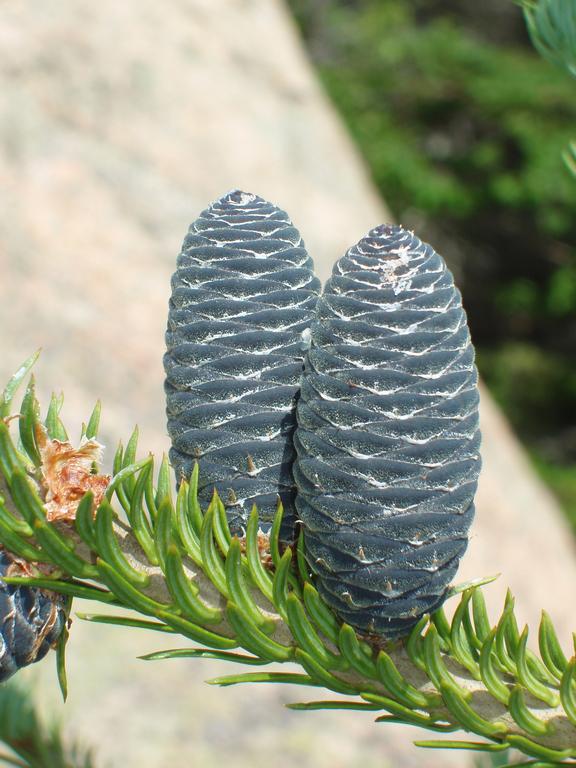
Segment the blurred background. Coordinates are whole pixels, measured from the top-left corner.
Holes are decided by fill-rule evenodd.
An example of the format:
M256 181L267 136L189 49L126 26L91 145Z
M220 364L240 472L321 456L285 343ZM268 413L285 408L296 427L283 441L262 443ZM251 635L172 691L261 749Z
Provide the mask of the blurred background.
M471 544L459 574L460 579L503 573L485 592L495 615L509 585L517 598L519 619L536 625L541 607L548 609L567 648L576 575L576 311L576 183L562 164L561 152L576 135L574 87L568 76L540 59L530 46L520 10L509 0L314 0L176 0L163 4L148 0L56 0L40 4L24 0L0 0L0 377L4 382L33 349L44 348L35 373L45 407L52 390L65 392L64 421L75 436L98 398L103 402L102 436L109 468L115 444L140 424L141 454L166 451L162 359L170 276L187 226L209 202L235 186L256 192L286 209L302 233L323 280L343 251L381 221L394 219L415 230L446 257L462 290L485 383L482 410L484 468ZM230 671L215 661L142 663L136 656L168 645L163 638L74 620L69 649L70 698L65 707L60 703L51 659L24 673L45 713L62 719L67 733L95 746L98 766L215 766L227 761L239 768L273 762L278 767L473 766L469 755L419 751L410 743L422 734L408 727L376 726L362 713L302 713L286 711L281 704L303 698L301 689L253 687L217 690L201 681Z
M361 150L377 186L394 216L434 243L450 262L464 295L482 376L528 450L538 471L555 492L576 530L576 260L574 246L576 239L576 184L559 157L575 134L574 80L534 54L519 7L505 0L415 0L409 4L400 0L290 0L308 51L325 86Z

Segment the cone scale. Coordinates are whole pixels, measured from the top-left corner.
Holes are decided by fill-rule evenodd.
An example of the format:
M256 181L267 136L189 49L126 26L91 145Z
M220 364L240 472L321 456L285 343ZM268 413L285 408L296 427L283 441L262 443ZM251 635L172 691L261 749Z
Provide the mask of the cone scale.
M480 468L477 372L461 297L441 256L402 227L385 225L372 230L337 262L317 306L298 404L298 426L295 441L298 456L294 471L298 488L297 511L304 528L307 558L322 596L340 618L366 634L392 638L404 636L423 614L439 608L468 543L468 530L474 514L473 500Z
M320 287L301 237L285 212L255 195L235 189L208 207L189 228L172 281L165 358L168 431L172 441L170 459L178 477L189 477L195 461L200 463L199 499L206 504L216 488L224 504L232 533L243 535L251 509L256 503L263 532L268 531L280 498L284 507L282 538L291 542L294 532L293 434L295 427L295 406L311 322Z

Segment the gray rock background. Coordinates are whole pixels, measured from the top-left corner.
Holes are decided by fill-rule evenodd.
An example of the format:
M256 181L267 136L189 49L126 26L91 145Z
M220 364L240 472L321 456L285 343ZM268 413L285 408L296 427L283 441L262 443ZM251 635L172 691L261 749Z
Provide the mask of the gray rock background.
M187 225L207 203L234 186L254 191L287 209L303 234L321 277L326 278L335 259L370 228L388 218L356 151L314 77L288 15L279 0L175 0L171 3L68 0L34 3L29 0L0 0L0 380L5 381L32 349L44 348L36 372L44 405L52 389L66 392L65 421L76 434L98 397L104 402L102 438L109 462L118 438L127 439L135 421L141 426L141 452L166 450L161 360L170 275ZM203 679L235 671L218 663L173 661L145 665L136 655L167 646L166 637L75 622L69 649L70 698L65 708L59 703L50 661L21 675L35 688L46 712L63 718L67 732L98 746L99 765L136 767L234 764L333 768L470 765L468 756L417 751L409 742L423 735L415 729L373 725L369 716L358 713L292 713L281 707L284 702L315 698L303 689L254 687L221 690L203 685ZM567 646L572 625L576 558L573 539L551 495L538 482L500 414L486 395L483 402L484 468L472 541L459 575L462 580L501 571L503 576L487 590L494 613L503 602L506 585L517 595L519 620L536 624L541 606L550 611Z

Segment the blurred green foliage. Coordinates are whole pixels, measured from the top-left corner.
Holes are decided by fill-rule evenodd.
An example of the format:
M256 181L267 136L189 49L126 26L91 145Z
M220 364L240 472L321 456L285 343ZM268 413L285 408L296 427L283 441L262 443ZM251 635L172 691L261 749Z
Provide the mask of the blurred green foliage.
M576 474L576 463L568 464L551 462L538 453L532 450L531 454L533 462L540 475L544 481L553 491L565 510L569 520L576 531L576 484L574 478Z
M300 20L329 92L340 108L369 163L375 179L396 215L402 216L408 208L423 211L428 216L462 221L510 208L532 216L525 226L556 237L574 231L573 213L576 196L576 188L561 166L559 155L576 131L576 107L571 80L545 64L527 48L492 44L448 14L419 18L418 9L425 3L399 0L334 0L322 3L322 18L315 25L313 4L292 0Z
M16 766L20 768L94 768L94 764L90 751L76 744L67 744L63 736L61 724L53 722L47 725L44 721L44 713L35 703L31 691L19 684L12 682L0 685L0 766Z
M477 356L478 365L484 373L484 378L496 399L507 410L507 414L513 426L525 439L534 441L565 426L565 418L563 414L569 411L576 398L576 367L563 357L548 353L531 344L510 342L495 349L479 349ZM555 392L555 400L550 399L550 392Z
M562 160L562 153L576 135L576 85L567 73L541 59L532 47L521 9L507 0L414 0L408 4L402 0L290 0L290 5L323 81L367 160L374 179L395 218L434 244L451 263L463 292L482 374L537 459L540 467L568 507L576 508L576 439L568 439L576 430L576 250L576 183Z

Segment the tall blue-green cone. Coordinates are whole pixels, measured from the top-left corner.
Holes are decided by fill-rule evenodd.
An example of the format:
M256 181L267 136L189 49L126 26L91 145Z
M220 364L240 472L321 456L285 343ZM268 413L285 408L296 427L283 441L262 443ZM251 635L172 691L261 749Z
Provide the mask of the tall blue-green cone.
M182 248L173 278L166 337L167 351L165 358L168 430L172 443L170 458L178 477L189 477L196 459L199 463L199 498L208 503L215 487L226 508L232 534L243 535L253 505L257 504L262 532L268 532L280 497L284 507L282 539L292 541L294 528L293 434L295 427L295 406L305 351L309 343L309 328L321 287L301 237L285 212L254 194L234 190L210 205L191 226Z
M342 619L364 633L390 638L404 636L423 614L440 607L467 545L467 535L474 513L473 500L480 470L477 371L461 297L441 256L402 227L385 225L373 229L338 261L318 303L297 411L298 423L295 440L298 457L294 471L298 492L296 507L305 531L306 554L322 596Z
M66 616L62 599L56 595L38 589L21 586L7 585L2 579L15 562L8 551L0 549L0 683L8 679L21 668L42 659L59 638L65 626Z

